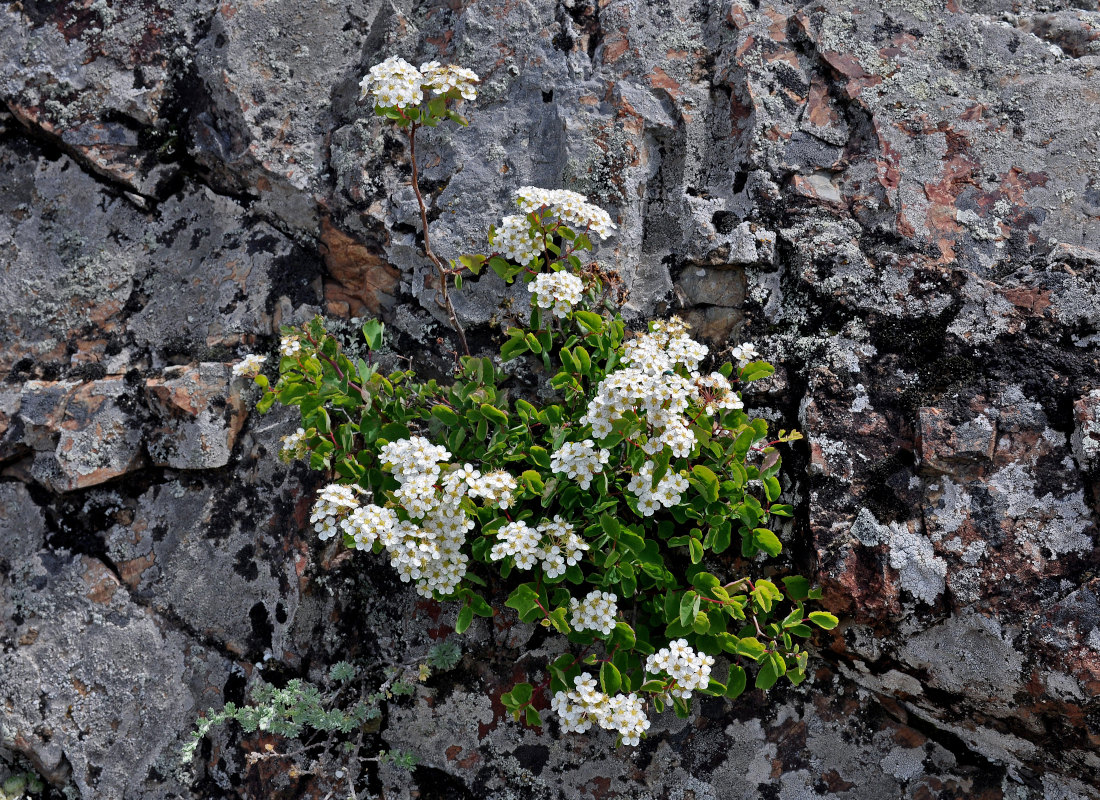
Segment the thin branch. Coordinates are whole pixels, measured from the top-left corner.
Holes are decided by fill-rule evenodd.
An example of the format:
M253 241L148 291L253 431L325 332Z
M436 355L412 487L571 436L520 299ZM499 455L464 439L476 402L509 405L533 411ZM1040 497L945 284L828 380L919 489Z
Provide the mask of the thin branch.
M427 210L419 185L419 175L416 157L416 131L418 127L415 121L407 128L412 172L411 182L419 206L422 228L425 254L437 269L440 287L436 302L446 309L465 355L470 355L463 328L458 320L457 315L449 295L447 270L431 248L428 225ZM443 302L438 301L441 295Z

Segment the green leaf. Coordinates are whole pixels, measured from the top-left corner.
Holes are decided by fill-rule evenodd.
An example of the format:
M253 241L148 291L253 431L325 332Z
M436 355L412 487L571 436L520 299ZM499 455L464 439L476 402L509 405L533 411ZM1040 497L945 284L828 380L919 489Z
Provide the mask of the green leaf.
M538 595L534 590L530 584L521 584L512 592L505 604L508 607L515 609L523 621L533 621L532 619L528 619L538 607L539 600Z
M766 552L773 557L778 555L782 550L782 544L776 535L770 530L762 528L757 528L753 530L753 541L756 546Z
M819 611L813 611L808 616L809 621L821 628L825 630L831 630L835 628L839 622L838 618L829 612Z
M573 354L580 367L580 372L585 375L591 374L592 361L588 352L584 347L579 346L574 349Z
M596 313L578 310L574 311L572 315L574 319L582 328L591 333L601 333L604 328L604 323L602 317Z
M433 406L430 413L434 417L442 422L449 427L457 426L460 422L459 416L450 408L441 404Z
M474 614L473 608L469 605L465 605L459 612L455 626L455 632L460 635L467 630L472 622Z
M692 624L701 602L699 595L695 592L690 590L685 592L680 601L679 608L679 620L682 625L687 626Z
M520 336L511 338L501 346L500 353L502 361L509 361L528 351L529 347L524 337Z
M524 710L526 724L532 727L539 727L542 725L542 721L540 713L533 706L527 705Z
M533 494L540 495L545 487L541 475L537 472L533 470L526 470L522 473L521 478L528 490Z
M617 645L628 650L634 648L636 641L636 636L634 631L628 623L620 621L616 623L611 642L612 645Z
M549 453L545 448L538 446L531 446L528 452L531 459L537 466L543 469L550 469L551 465L551 457Z
M485 599L471 591L467 591L467 595L468 601L473 611L477 616L488 617L492 617L494 612L491 606Z
M766 646L755 637L746 637L739 639L735 646L735 650L736 654L749 658L757 662L766 651Z
M475 275L479 275L486 261L485 255L476 254L468 254L459 256L458 261Z
M705 466L700 464L692 467L692 474L695 479L695 484L708 503L717 502L719 491L719 482L715 473Z
M384 324L375 318L367 321L362 327L362 332L369 350L376 350L382 345L384 334Z
M567 609L564 607L559 607L550 612L548 617L553 627L560 633L564 635L568 634L572 630L566 620Z
M526 333L525 340L528 348L535 354L541 354L543 351L542 345L537 336L533 333Z
M765 362L752 362L740 371L740 380L743 382L750 382L771 376L775 371L775 367L769 363Z
M697 564L702 560L703 554L703 550L702 543L697 538L691 538L689 542L690 559L692 564Z
M600 682L602 690L605 694L612 695L616 694L619 690L622 684L622 679L619 671L611 662L606 662L601 665L600 674Z
M508 421L508 415L503 411L488 403L481 403L480 410L486 419L502 427L507 425Z
M807 579L801 576L790 576L782 579L787 595L790 600L795 602L806 599L809 593L810 583Z
M513 267L507 260L498 256L494 256L489 262L490 268L503 279L510 284L515 274Z
M528 683L519 683L514 686L511 691L500 697L507 708L514 709L521 707L531 700L533 693L533 686Z
M743 667L736 665L731 665L728 679L726 683L726 698L735 699L742 694L747 684L747 674Z
M769 503L774 501L780 496L781 490L778 479L774 477L768 477L763 479L763 482L767 499Z
M257 411L262 414L263 414L270 410L276 398L275 393L270 391L265 393L257 404Z
M785 665L782 658L773 652L768 657L757 674L755 681L756 688L762 689L766 690L772 688L778 679L785 671Z
M704 595L714 599L714 589L718 588L721 584L720 580L712 574L704 571L698 573L691 578L692 585Z

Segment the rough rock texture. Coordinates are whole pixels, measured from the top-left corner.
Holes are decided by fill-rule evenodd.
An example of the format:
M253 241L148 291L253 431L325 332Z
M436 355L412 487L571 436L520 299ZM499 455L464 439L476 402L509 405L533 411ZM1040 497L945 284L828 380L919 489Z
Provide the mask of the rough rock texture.
M303 529L316 476L273 458L290 417L249 415L256 395L228 369L246 351L273 353L278 324L324 311L342 318L381 315L395 334L395 350L444 365L451 347L418 240L406 145L356 103L360 75L387 55L460 62L484 77L468 130L433 130L421 144L434 243L445 256L482 246L485 228L510 209L510 191L526 183L578 189L612 210L620 231L597 255L624 278L632 317L678 311L718 348L751 339L782 368L751 404L808 436L786 471L800 514L787 536L794 559L817 575L844 624L820 643L815 677L800 689L749 694L734 706L706 702L690 724L663 718L639 749L610 750L608 738L523 730L508 719L498 699L549 644L505 615L471 629L462 666L388 706L380 742L416 750L424 763L412 776L381 768L373 785L388 798L1100 798L1100 362L1100 11L1084 2L993 0L818 2L535 0L413 3L409 0L172 0L21 0L0 7L0 499L0 766L38 771L58 793L79 798L276 797L231 739L215 737L185 769L174 758L198 710L240 698L250 677L310 676L338 657L401 661L448 632L455 611L416 601L380 564L323 550ZM528 296L488 275L466 286L455 301L476 342L487 348ZM308 781L277 796L311 796Z

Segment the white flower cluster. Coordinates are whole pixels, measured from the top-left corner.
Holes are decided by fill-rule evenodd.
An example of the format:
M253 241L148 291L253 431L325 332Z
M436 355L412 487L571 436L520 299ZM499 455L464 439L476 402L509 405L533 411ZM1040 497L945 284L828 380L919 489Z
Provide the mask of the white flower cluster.
M689 485L688 479L671 469L658 481L657 486L653 487L653 475L656 462L646 461L638 474L632 477L627 488L638 497L638 509L645 516L651 516L662 507L669 508L676 506L681 502L681 494Z
M516 566L521 569L529 569L533 567L539 550L540 538L539 532L522 521L514 521L503 526L498 532L498 540L491 549L490 556L493 560L500 560L511 555L515 560Z
M733 348L732 355L738 362L739 367L742 368L750 362L759 358L760 354L752 342L746 342Z
M295 432L281 437L281 441L282 445L280 453L284 458L291 459L301 457L304 453L306 449L305 440L305 430L299 427Z
M585 196L569 190L549 190L531 186L525 186L516 191L516 195L520 206L526 214L547 209L562 221L581 229L589 229L604 239L608 238L616 227L608 213L603 209L588 202Z
M610 635L616 624L615 618L618 612L616 594L594 590L587 595L583 601L570 600L571 612L571 624L573 628L579 631L587 629L600 632L604 635Z
M351 487L338 484L330 484L323 489L316 500L312 509L310 521L314 526L321 540L327 540L336 535L340 518L359 505L356 493Z
M686 325L677 317L666 322L656 322L652 323L650 332L627 342L624 346L624 361L649 374L662 374L672 369L677 365L683 365L689 372L695 373L698 369L699 364L708 352L708 347L692 339L688 334Z
M401 486L393 494L410 519L400 520L395 510L371 504L360 505L353 488L336 484L325 487L314 506L311 521L322 539L329 539L341 530L353 538L358 549L371 549L376 541L382 543L402 581L416 581L418 594L430 598L434 592L452 594L465 574L469 557L462 552L467 532L476 525L461 506L463 497L481 488L481 496L510 497L508 486L515 487L515 479L504 480L492 473L484 478L469 464L442 471L440 464L452 456L446 449L418 436L387 443L380 449L380 459L384 467L392 471Z
M475 84L480 80L474 71L453 65L443 66L436 62L428 62L419 69L397 56L393 56L372 67L360 83L361 99L371 94L378 106L403 108L421 103L425 89L430 89L436 94L444 94L456 88L465 100L476 99Z
M254 354L248 354L239 362L232 367L232 375L239 377L254 377L258 375L267 357Z
M733 390L729 380L720 373L714 372L707 376L699 376L695 382L706 415L714 415L718 409L725 409L734 410L744 408L743 403Z
M539 556L542 562L542 568L548 578L555 578L565 573L568 566L575 565L589 548L588 543L575 533L573 526L556 515L552 521L541 523L538 528L544 537Z
M430 88L437 95L445 94L453 89L457 89L464 100L473 101L476 97L476 89L474 85L480 81L479 77L472 70L454 65L441 66L438 62L432 61L420 66L420 72L423 77L423 86Z
M637 745L650 724L644 710L644 701L635 694L608 696L596 688L596 680L588 673L583 673L574 679L575 690L556 692L551 703L552 710L558 714L563 731L583 733L590 729L594 723L604 729L618 731L624 744Z
M540 524L537 528L532 528L522 521L509 522L497 532L498 539L489 552L491 559L497 561L510 556L514 558L516 567L530 570L538 560L547 577L552 578L564 574L568 566L576 564L583 553L589 549L589 545L575 533L573 527L556 515L553 521Z
M467 469L467 465L462 469L466 471L463 477L469 488L469 496L474 497L480 497L492 504L498 505L502 509L510 508L512 501L512 494L518 486L516 479L508 473L500 470L487 473L483 475L475 470Z
M286 335L281 338L280 345L280 352L283 357L295 357L301 350L301 345L299 337L295 335Z
M582 280L573 273L565 271L538 274L528 286L528 291L536 294L537 305L541 308L552 308L553 314L559 318L564 318L575 304L580 301L584 288Z
M532 229L530 222L525 215L509 215L504 217L501 225L495 228L492 239L494 246L498 247L505 256L518 263L525 266L538 257L542 249L542 243Z
M581 421L591 425L595 437L602 438L612 433L612 423L629 411L644 412L650 429L648 440L641 446L652 456L668 445L675 457L688 457L696 441L685 414L691 400L698 398L698 390L694 382L698 365L707 352L707 347L686 336L684 325L676 319L667 324L654 324L652 331L625 344L623 360L628 366L612 373L603 380ZM685 377L674 370L679 365L685 367L693 377Z
M669 691L672 696L688 699L693 691L707 687L711 670L715 662L713 657L697 652L689 646L686 639L679 639L670 643L667 648L662 648L646 658L646 672L652 674L666 673L673 681Z
M392 56L383 62L372 67L360 83L362 99L369 94L373 95L375 102L378 106L403 108L417 105L422 101L424 79L420 71L403 59L396 56Z
M606 449L596 449L593 440L586 439L581 442L568 442L563 444L561 448L554 452L551 459L551 468L554 473L564 474L571 479L576 480L582 489L588 489L594 476L602 470L602 466L609 463L610 452Z

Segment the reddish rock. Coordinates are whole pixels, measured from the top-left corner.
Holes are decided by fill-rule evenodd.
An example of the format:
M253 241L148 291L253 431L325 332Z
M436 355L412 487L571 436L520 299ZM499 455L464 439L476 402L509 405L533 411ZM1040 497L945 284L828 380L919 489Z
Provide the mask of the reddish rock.
M336 228L328 218L323 218L321 232L321 242L325 265L331 278L324 282L324 296L330 312L345 316L361 316L368 313L375 314L393 305L401 274L383 258L362 243Z

